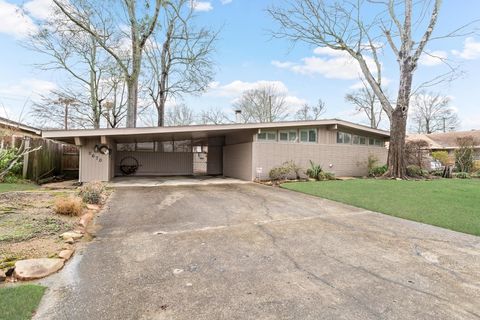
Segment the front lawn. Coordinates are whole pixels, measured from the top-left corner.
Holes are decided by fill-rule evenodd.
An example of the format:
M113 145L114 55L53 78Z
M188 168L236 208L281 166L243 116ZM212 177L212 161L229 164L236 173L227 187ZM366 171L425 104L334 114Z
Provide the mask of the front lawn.
M0 288L0 320L19 320L30 319L37 308L44 293L46 288L42 286L34 285L22 285L18 286Z
M22 191L38 189L40 187L32 183L0 183L0 193L15 191Z
M356 180L288 183L282 185L283 188L301 192L352 205L358 207L394 216L425 223L457 231L480 236L480 180L443 179L428 181L408 181L361 179Z

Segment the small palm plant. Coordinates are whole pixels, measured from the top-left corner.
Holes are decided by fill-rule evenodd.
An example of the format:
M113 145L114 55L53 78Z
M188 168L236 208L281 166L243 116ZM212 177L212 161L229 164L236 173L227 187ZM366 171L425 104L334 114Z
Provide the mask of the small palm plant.
M308 177L317 180L319 180L319 177L323 171L322 167L318 164L316 164L312 161L310 159L310 168L307 169L306 172L305 172Z

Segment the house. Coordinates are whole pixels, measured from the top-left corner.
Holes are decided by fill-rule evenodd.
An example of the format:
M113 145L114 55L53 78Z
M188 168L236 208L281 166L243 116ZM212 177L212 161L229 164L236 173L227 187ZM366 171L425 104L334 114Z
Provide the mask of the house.
M22 140L26 137L37 138L41 137L41 130L37 128L33 127L14 121L10 120L6 118L0 117L0 149L12 147L19 147Z
M305 169L309 167L309 160L319 163L327 171L333 172L338 176L362 176L367 174L367 159L371 154L377 157L380 163L386 163L387 151L385 144L389 138L388 132L341 120L295 121L270 123L207 125L198 125L177 127L122 128L43 131L41 136L80 146L80 167L79 180L83 182L96 180L109 181L115 176L130 175L144 176L159 175L221 175L245 180L266 179L271 168L291 159Z
M459 148L458 144L457 139L467 137L472 137L474 141L475 145L474 160L480 160L480 130L472 130L470 131L461 131L441 133L423 134L411 134L407 136L407 141L416 141L420 140L425 141L428 145L430 152L437 151L446 151L452 156L454 155L454 151Z

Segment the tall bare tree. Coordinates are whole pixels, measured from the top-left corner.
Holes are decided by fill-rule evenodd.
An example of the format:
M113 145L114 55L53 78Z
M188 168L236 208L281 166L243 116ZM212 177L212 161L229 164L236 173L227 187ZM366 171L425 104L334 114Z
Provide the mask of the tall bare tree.
M460 124L458 116L454 109L450 107L450 98L439 93L425 92L423 91L413 96L412 101L412 125L415 132L424 133L431 134L429 133L452 131L458 128Z
M354 105L355 108L358 113L364 113L368 119L370 124L370 127L375 129L379 128L380 123L382 119L383 109L377 97L369 85L363 82L363 88L357 90L346 94L345 99L348 103L349 102Z
M311 105L307 104L307 103L300 107L300 108L296 113L296 119L299 120L316 120L320 119L320 116L326 112L326 107L325 102L320 99L319 99L316 105Z
M99 128L102 114L102 103L108 90L105 90L105 74L111 67L112 61L103 53L93 37L72 23L57 9L48 19L41 21L38 31L30 36L23 44L28 48L44 54L50 59L36 66L42 70L56 70L63 71L66 75L68 85L63 85L52 94L59 96L63 99L68 96L70 100L74 97L77 110L84 115L85 121L90 123L94 128ZM35 110L41 111L40 103Z
M286 102L286 96L274 85L267 84L259 88L245 91L237 102L234 103L234 108L241 111L241 116L245 123L266 122L271 122L282 121L288 117L288 106Z
M78 111L79 105L78 101L73 97L68 95L65 92L53 91L46 95L42 95L39 101L34 103L31 110L32 115L35 117L37 126L45 128L60 128L66 130L71 129L88 127L88 124Z
M157 21L160 13L161 8L165 6L166 1L158 0L125 0L116 5L110 1L80 0L73 1L53 0L54 3L69 20L78 27L93 37L97 44L109 54L116 62L123 72L127 86L128 95L127 110L127 127L135 127L137 118L138 95L139 79L141 70L143 53L148 40L158 25ZM130 42L128 56L119 44L126 40ZM124 33L127 24L129 31ZM126 17L126 21L122 21L121 17Z
M193 110L185 104L178 104L166 109L166 126L185 126L190 125L194 123L194 118L195 118Z
M147 90L157 111L158 117L157 126L164 126L165 103L169 97L180 97L185 94L193 94L205 91L209 84L213 79L213 63L211 58L214 48L214 43L218 34L205 28L196 29L194 25L195 20L194 9L191 5L191 0L175 0L167 3L164 13L159 18L165 28L156 29L145 51L149 68L151 72L147 86Z
M366 2L349 0L329 2L318 0L286 0L286 7L273 7L268 10L271 16L279 25L279 29L273 33L276 38L286 38L294 41L341 51L348 53L358 64L365 79L380 102L384 111L390 119L390 138L387 176L402 178L406 177L405 150L405 141L408 112L412 88L413 76L418 66L418 62L436 27L442 0L425 1L418 1L414 4L412 0L394 1L396 0ZM390 102L383 89L378 74L381 74L381 66L378 41L385 40L395 56L399 67L399 84L395 106ZM384 5L378 15L373 14L363 15L362 9L369 4L375 6L379 4ZM367 62L369 58L373 58L373 65ZM414 39L414 35L420 34L419 39Z

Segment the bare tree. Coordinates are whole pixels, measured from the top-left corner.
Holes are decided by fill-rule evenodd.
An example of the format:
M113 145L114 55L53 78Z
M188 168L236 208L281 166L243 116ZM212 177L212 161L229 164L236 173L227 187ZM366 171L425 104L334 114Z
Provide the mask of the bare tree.
M194 123L194 113L192 109L185 104L178 104L166 109L166 126L185 126L190 125Z
M157 21L161 8L165 6L165 1L160 0L142 1L142 5L138 6L137 0L123 0L120 6L112 7L112 2L108 1L81 0L71 1L53 0L54 3L66 17L78 27L93 37L96 43L108 53L116 62L123 72L127 86L128 95L127 110L127 127L135 127L137 118L138 95L139 79L141 70L143 53L148 40L158 25ZM120 46L122 40L128 40L130 44L129 53L130 57L128 59ZM128 34L124 33L126 24L129 30ZM121 21L120 17L127 16L126 21Z
M278 38L286 38L295 42L299 42L346 52L358 63L364 78L380 102L384 111L390 119L390 136L387 176L402 178L406 177L405 150L405 141L408 112L414 72L418 66L418 62L437 25L437 21L441 5L441 0L425 1L418 1L414 4L412 0L397 1L393 0L383 1L371 1L373 6L380 4L386 5L378 15L369 12L368 16L364 16L362 10L367 4L363 1L349 1L335 2L330 4L321 0L289 0L286 7L273 7L267 10L280 27L273 35ZM381 63L379 57L379 43L387 42L399 65L399 85L395 106L390 102L381 85ZM413 34L422 34L418 40L414 39ZM370 57L374 64L366 63Z
M439 93L433 93L421 92L413 96L411 104L412 104L412 125L415 132L422 133L428 133L453 131L459 127L460 123L458 116L454 109L450 107L450 98Z
M28 48L44 54L51 59L36 66L42 70L60 70L66 72L68 85L63 85L54 95L66 96L75 97L75 102L77 109L94 128L99 128L102 115L102 103L108 93L105 87L104 75L113 63L103 54L95 39L70 21L65 19L62 13L57 8L50 18L42 21L38 32L34 33L24 44ZM35 110L40 111L41 107Z
M299 120L316 120L320 119L320 116L326 112L326 106L324 102L320 99L319 99L317 103L317 105L312 106L306 103L296 112L296 119Z
M370 127L375 129L379 128L380 123L382 119L383 109L377 97L371 88L363 81L363 88L357 90L346 94L345 99L348 103L349 102L354 105L357 112L360 113L364 113L368 119L370 124Z
M234 103L234 108L241 111L241 116L245 123L266 122L271 122L282 121L288 117L288 107L285 98L285 94L278 90L275 85L265 85L259 88L245 91L240 98L239 101Z
M65 130L76 128L86 128L88 125L78 112L79 105L76 99L65 94L64 92L53 91L46 95L42 95L39 101L35 102L32 107L31 112L37 121L36 125L41 127L52 128L61 128Z
M200 115L200 120L202 124L215 124L215 125L219 124L232 123L233 121L229 119L229 118L223 110L219 108L209 108L211 109L203 110Z
M180 97L185 94L193 94L205 91L209 84L213 79L213 73L211 55L214 49L214 43L218 34L205 28L195 29L194 24L194 9L190 4L190 0L176 0L167 3L165 13L158 19L163 21L164 28L156 30L145 51L149 68L151 72L150 79L147 86L147 90L157 111L158 117L157 126L164 126L165 103L169 97Z

